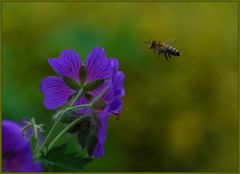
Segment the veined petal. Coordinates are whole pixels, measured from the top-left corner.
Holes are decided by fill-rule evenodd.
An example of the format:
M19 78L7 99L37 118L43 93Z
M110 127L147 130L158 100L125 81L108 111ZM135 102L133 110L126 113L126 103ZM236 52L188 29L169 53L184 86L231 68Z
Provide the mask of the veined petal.
M48 76L41 81L41 85L40 89L44 96L44 104L48 109L52 109L53 110L67 103L69 96L71 96L75 91L67 86L64 82L62 78L53 76Z
M86 79L88 82L94 80L100 79L104 79L111 78L111 69L110 62L107 58L104 49L100 47L96 47L91 51L87 57L86 62L87 75L87 79Z
M77 52L74 51L69 49L70 50L66 50L62 51L59 58L50 58L48 61L49 63L58 75L62 76L66 76L72 78L77 81L79 81L79 71L81 64L81 59Z
M125 76L123 72L119 71L115 74L115 75L113 79L113 80L114 96L117 97L115 96L121 97L125 95L124 84L123 84Z
M105 88L108 86L109 87L105 94L98 100L103 101L111 101L114 95L113 94L113 90L112 81L110 78L109 80L105 80L98 88L90 92L91 95L95 97L99 95L104 89Z
M77 106L85 104L89 104L90 102L83 96L78 99L76 101L74 105L75 106ZM90 109L88 108L84 108L74 111L80 114L88 115L90 113Z

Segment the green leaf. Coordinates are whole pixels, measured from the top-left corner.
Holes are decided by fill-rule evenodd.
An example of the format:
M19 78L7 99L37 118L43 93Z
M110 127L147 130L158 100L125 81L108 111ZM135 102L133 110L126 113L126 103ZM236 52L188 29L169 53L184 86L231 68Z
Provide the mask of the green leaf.
M81 65L79 73L80 81L82 84L83 84L86 79L87 71L85 65Z
M69 111L65 113L61 121L62 123L69 124L75 120L76 119L80 117L84 117L79 123L71 128L68 132L71 133L75 133L81 131L85 131L83 130L87 128L85 127L90 127L90 119L92 119L88 116L84 116L86 115L79 114L73 111Z
M61 120L62 123L70 123L76 119L82 116L86 117L87 118L83 118L85 119L81 121L84 121L86 119L87 120L91 118L85 116L85 115L78 113L74 111L68 111L66 112L65 112L62 119Z
M95 80L90 82L84 85L86 86L83 87L85 93L86 92L91 91L99 87L104 81L104 79L98 79L100 80Z
M65 76L63 76L63 79L66 84L71 88L75 90L79 90L80 88L79 84L75 81L69 77Z
M84 117L81 121L82 122L80 122L75 126L69 130L69 133L83 132L88 129L90 128L90 119L92 118L85 116Z
M91 118L87 116L84 116L84 117L80 123L79 123L75 126L69 130L69 133L83 132L87 131L90 127L91 125L89 124L91 124L90 120Z
M61 120L62 123L70 123L76 119L80 116L81 116L81 115L77 113L72 111L67 111L69 112L65 112Z
M55 169L56 169L59 171L78 171L81 169L93 160L92 158L88 158L80 156L77 152L70 152L72 153L66 152L67 144L63 144L52 149L45 155L42 154L41 158L40 156L40 160L50 168Z
M60 145L48 151L47 155L46 153L46 158L50 160L54 160L54 158L60 154L61 154L65 151L67 147L67 143Z
M98 137L96 129L95 131L91 132L88 138L87 143L87 151L89 156L92 156L93 151L98 141Z
M90 125L87 130L83 131L79 131L78 134L78 143L83 150L85 147L86 147L88 138L90 133Z

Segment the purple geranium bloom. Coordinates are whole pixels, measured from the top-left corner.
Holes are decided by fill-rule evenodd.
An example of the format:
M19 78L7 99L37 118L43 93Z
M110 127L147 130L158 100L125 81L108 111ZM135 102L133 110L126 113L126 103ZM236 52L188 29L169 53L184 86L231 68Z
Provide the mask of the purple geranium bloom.
M33 159L31 150L30 143L27 139L23 138L23 137L20 126L14 122L5 120L3 120L2 123L2 161L3 171L6 172L38 172L42 171L42 167L41 165L34 162Z
M113 58L107 59L104 49L100 47L95 47L89 54L86 59L85 64L83 64L79 55L75 51L71 50L65 50L61 52L60 57L56 58L50 58L48 62L59 76L50 76L43 79L41 83L41 91L44 96L44 105L49 109L55 109L67 103L73 94L74 95L78 90L77 86L81 87L92 82L95 82L99 80L103 80L101 84L95 88L87 91L84 91L84 95L79 98L74 104L75 105L87 104L91 102L91 99L97 96L107 87L109 87L107 91L99 100L101 102L105 104L104 108L97 111L101 124L101 126L98 131L98 141L93 152L93 157L98 158L104 155L104 144L106 137L106 131L108 118L110 114L119 115L121 111L122 105L121 97L124 96L124 90L123 86L124 74L123 72L118 71L119 64L117 59ZM71 79L76 84L72 86L65 82L66 77ZM81 109L77 112L84 114L89 113L89 109ZM80 72L85 72L83 76Z
M109 112L118 116L119 116L120 113L122 108L122 103L121 96L122 98L125 94L124 88L123 85L124 77L124 73L120 71L118 71L119 65L118 60L114 58L109 58L110 61L112 69L112 83L113 93L113 97L110 103L111 104L107 106L110 108L106 108L102 111L98 112L100 116L102 126L99 131L98 134L98 143L97 143L93 152L93 156L94 154L95 158L98 158L104 155L104 144L106 137L107 124L109 115Z

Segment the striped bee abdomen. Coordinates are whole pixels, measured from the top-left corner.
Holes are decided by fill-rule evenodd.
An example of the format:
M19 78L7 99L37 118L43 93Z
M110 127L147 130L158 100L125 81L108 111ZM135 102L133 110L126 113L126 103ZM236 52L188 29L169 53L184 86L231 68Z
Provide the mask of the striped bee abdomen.
M174 56L180 56L180 52L175 48L170 45L166 45L166 52L169 53Z

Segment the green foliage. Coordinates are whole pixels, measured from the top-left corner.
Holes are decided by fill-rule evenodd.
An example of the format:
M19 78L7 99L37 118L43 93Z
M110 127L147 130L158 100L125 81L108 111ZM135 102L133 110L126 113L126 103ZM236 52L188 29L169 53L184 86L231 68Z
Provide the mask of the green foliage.
M90 123L91 117L79 114L73 111L69 111L65 113L61 121L63 123L64 123L68 124L72 122L78 118L80 117L84 117L78 124L72 127L69 131L69 133L75 133L83 131L89 127L90 127Z
M79 73L80 81L82 85L84 82L85 82L87 73L85 65L81 65Z
M97 142L98 142L98 137L97 130L93 131L92 131L89 136L87 142L87 151L89 156L92 156L93 151Z
M70 123L76 119L80 116L83 116L73 111L68 111L66 112L65 112L61 120L62 123L68 123L66 124Z
M60 171L78 171L80 170L93 160L92 158L84 157L83 157L76 152L66 152L67 146L67 144L63 144L53 148L46 153L48 154L42 154L40 158L41 162L43 162L48 168Z
M77 141L81 149L87 148L88 154L90 156L91 156L98 139L97 134L97 129L99 128L100 122L98 117L94 112L92 116L86 116L80 115L75 112L67 112L63 117L62 122L68 124L72 122L80 116L85 118L79 123L75 126L69 130L69 133L73 133L71 134L77 133Z
M90 126L87 127L86 125L86 127L79 131L77 135L78 137L77 136L78 140L78 143L83 150L86 146L89 135L91 131Z
M72 78L65 76L63 76L63 79L66 84L71 88L75 90L79 90L80 88L79 84L74 80Z
M85 92L91 91L99 87L104 81L104 79L98 79L100 80L95 80L90 82L85 85L84 86L83 88Z

